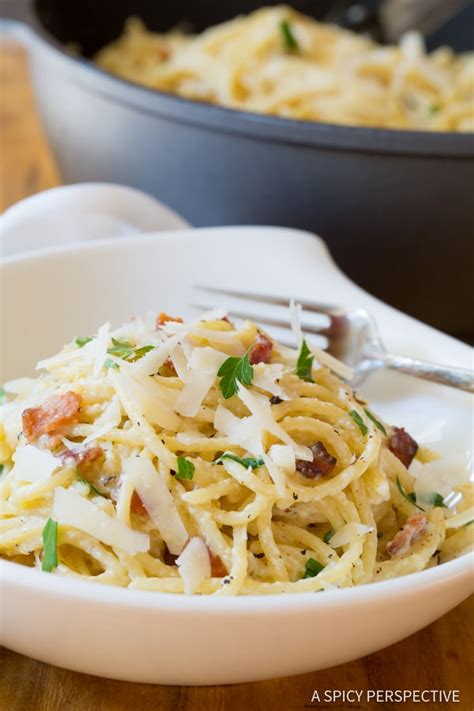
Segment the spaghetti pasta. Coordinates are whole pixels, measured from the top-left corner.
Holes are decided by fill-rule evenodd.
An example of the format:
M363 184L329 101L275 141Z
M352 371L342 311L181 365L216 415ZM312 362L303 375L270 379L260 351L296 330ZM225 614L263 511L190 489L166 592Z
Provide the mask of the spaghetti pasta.
M0 556L56 574L143 590L225 595L306 592L358 585L414 572L457 556L472 548L472 484L462 483L451 507L437 491L419 501L416 494L416 471L430 466L425 450L410 471L400 459L400 447L416 455L417 446L407 433L382 422L336 373L320 363L303 340L300 350L280 346L250 321L238 327L217 313L186 323L170 320L135 319L112 332L108 323L93 337L76 339L55 356L41 362L38 378L22 378L5 384L5 401L0 407ZM397 447L391 446L395 430Z
M474 96L473 91L474 53L455 55L447 46L426 54L421 36L412 32L403 37L399 46L380 46L368 38L328 24L322 24L286 6L260 8L253 13L213 27L198 35L183 34L179 29L162 34L150 33L138 18L129 18L121 37L98 52L94 60L104 69L124 78L161 91L177 94L185 98L217 104L236 109L310 121L361 126L440 131L472 131L474 127Z

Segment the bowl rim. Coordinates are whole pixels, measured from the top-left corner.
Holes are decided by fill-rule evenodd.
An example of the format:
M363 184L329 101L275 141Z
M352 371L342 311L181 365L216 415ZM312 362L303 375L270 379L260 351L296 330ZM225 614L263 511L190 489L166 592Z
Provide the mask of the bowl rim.
M74 55L43 26L33 2L27 24L23 26L46 48L53 51L66 67L73 70L77 82L96 94L116 103L176 122L226 134L262 141L309 147L329 148L338 151L350 151L362 153L403 156L422 156L434 159L441 156L467 161L474 159L474 136L467 132L448 132L362 127L306 121L245 111L197 101L141 85L114 75L102 69L91 60L84 57Z
M313 611L326 608L371 603L395 595L409 595L416 590L427 589L440 585L454 585L470 577L474 580L474 551L437 566L414 573L374 583L367 583L356 587L326 590L322 596L311 593L295 593L218 596L218 604L214 595L193 595L137 590L111 585L106 585L55 574L51 575L6 559L0 558L0 590L6 586L16 586L55 596L125 608L145 608L151 610L175 610L181 614L198 612L213 615L226 614L230 612L245 615L270 613L280 610L297 614L302 610ZM0 276L2 270L9 267L35 265L63 258L70 259L80 252L96 252L104 249L113 251L116 241L112 238L39 249L33 252L20 253L0 260ZM151 233L121 238L118 242L130 250L138 242L145 246L159 239L176 239L177 234L188 239L195 237L195 229L189 228L174 232ZM297 233L306 238L315 239L309 232L287 228L238 225L240 226L200 228L206 232L215 232L219 230L236 231L255 228ZM442 334L445 339L452 340L448 335Z
M119 608L138 608L153 611L174 611L184 614L198 613L216 616L230 612L240 614L272 614L277 611L299 614L303 611L315 611L348 606L375 603L393 596L399 597L433 588L441 584L455 586L465 579L474 580L474 551L429 569L383 581L363 584L356 587L326 590L317 596L313 592L245 595L188 595L155 591L138 590L48 573L0 558L0 578L2 590L7 586L29 589L35 592L85 603L96 603Z

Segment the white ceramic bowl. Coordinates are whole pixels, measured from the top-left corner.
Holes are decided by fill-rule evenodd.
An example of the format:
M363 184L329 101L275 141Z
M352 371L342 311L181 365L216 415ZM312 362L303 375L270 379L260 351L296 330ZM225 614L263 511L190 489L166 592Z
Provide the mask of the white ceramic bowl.
M73 670L125 680L182 685L236 683L305 672L346 662L395 642L425 626L466 598L472 589L472 558L464 557L444 565L403 578L362 587L308 594L230 598L191 597L126 590L68 579L0 561L1 589L0 603L1 643L15 651ZM388 347L399 352L466 367L470 366L470 349L376 301L345 278L333 264L323 243L312 235L286 229L241 227L191 230L78 245L4 260L0 273L3 296L2 351L2 379L31 373L36 360L52 353L77 334L87 334L107 319L117 324L132 315L154 309L189 315L194 300L193 284L203 283L365 307L376 317ZM472 446L470 395L394 374L378 373L363 390L386 419L405 426L421 441L439 439L435 446L452 459Z

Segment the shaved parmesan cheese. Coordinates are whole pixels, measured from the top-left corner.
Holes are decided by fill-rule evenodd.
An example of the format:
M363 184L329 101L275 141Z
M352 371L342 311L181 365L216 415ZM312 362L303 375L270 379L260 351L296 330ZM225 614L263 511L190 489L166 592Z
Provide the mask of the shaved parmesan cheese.
M93 374L97 377L101 370L107 357L107 351L110 341L110 323L107 323L100 327L95 338L94 338L81 349L84 356L90 359L93 364Z
M210 578L211 574L211 566L208 548L202 539L198 537L193 537L176 561L180 575L183 581L185 594L193 594L204 580Z
M179 336L177 335L169 338L156 348L146 354L133 364L134 371L141 376L147 376L155 374L168 358L173 350L178 344L179 340Z
M301 326L301 314L302 308L300 304L296 304L294 300L291 298L289 308L290 324L298 347L300 347L302 342L304 338Z
M133 365L122 363L120 371L116 370L113 375L119 383L129 400L133 401L136 410L143 414L146 419L151 423L170 430L176 430L180 428L181 419L171 410L169 400L166 400L163 395L164 388L161 388L157 382L148 376L144 377L135 372Z
M276 465L287 473L291 474L295 472L296 464L296 459L294 450L289 445L280 445L276 444L271 446L268 454L271 459Z
M61 461L52 455L50 452L41 450L32 445L28 444L23 446L18 447L13 457L15 463L12 469L12 475L17 481L26 482L33 482L47 479L56 469L62 465Z
M470 522L474 520L474 506L472 506L467 509L461 512L446 520L445 524L447 529L458 528L465 525Z
M254 416L239 418L223 406L219 405L216 410L214 421L214 426L218 433L227 436L232 443L240 446L245 450L254 455L259 455L263 452L262 439L262 431L259 426L258 422Z
M345 525L330 538L329 545L333 548L337 548L351 543L356 537L361 536L373 531L373 528L360 523L352 522Z
M188 364L189 368L184 381L184 386L179 395L176 402L176 411L182 415L188 417L194 417L197 413L204 399L215 381L220 366L226 358L226 355L209 347L194 348Z
M5 392L13 394L23 394L27 393L35 387L38 383L38 381L32 378L22 377L4 383L3 387Z
M99 507L82 496L72 491L58 486L55 490L52 518L62 524L77 528L94 537L106 544L123 550L131 555L148 551L150 542L148 535L129 528L119 520L110 516L103 511Z
M119 426L121 419L121 415L120 400L116 394L102 414L98 417L94 423L94 432L85 439L83 443L85 445L94 440L102 437L113 429Z
M176 555L181 553L188 538L188 534L177 509L172 495L169 491L165 482L156 470L151 461L142 457L130 457L125 464L127 478L133 481L135 489L155 526L157 527L171 554Z
M277 490L279 496L282 498L285 496L286 485L285 476L283 472L267 454L261 454L270 476L274 483Z
M284 376L284 367L281 363L269 364L260 363L260 364L253 365L253 376L252 385L261 389L275 396L279 397L283 400L289 400L290 396L282 389L278 382Z
M183 349L182 345L177 345L172 352L170 356L171 361L173 365L180 380L184 381L188 370L188 360Z
M295 442L281 426L274 419L271 413L270 405L267 399L251 392L239 383L238 396L255 417L259 424L262 430L265 430L272 434L286 444L292 447L297 458L306 461L312 461L314 455L309 448Z

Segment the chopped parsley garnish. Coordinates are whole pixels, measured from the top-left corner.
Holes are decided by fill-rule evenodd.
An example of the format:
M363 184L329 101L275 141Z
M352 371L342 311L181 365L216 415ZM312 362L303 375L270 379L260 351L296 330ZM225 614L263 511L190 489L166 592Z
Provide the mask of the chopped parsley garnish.
M177 479L188 480L192 480L194 475L195 465L189 460L182 456L177 456L177 471L175 475Z
M2 475L4 469L4 465L2 464L0 464L0 475Z
M296 367L296 375L302 380L306 382L314 382L312 376L312 368L314 357L309 348L305 339L303 339L298 356Z
M107 351L108 354L131 362L134 362L144 356L144 355L155 347L151 345L148 345L138 348L128 342L117 340L119 339L112 338L112 346Z
M50 518L49 518L43 530L42 536L44 552L42 564L42 570L46 572L50 572L57 567L58 563L57 550L57 543L58 523Z
M368 429L362 418L357 411L353 410L352 410L348 412L349 416L352 418L359 428L363 436L367 435Z
M112 360L112 359L109 358L105 360L104 364L104 368L107 369L120 369L119 364Z
M4 401L6 396L5 390L3 386L0 386L0 404L3 404Z
M300 46L294 35L292 26L288 20L282 20L279 25L285 47L287 51L296 52L300 50Z
M94 493L94 494L99 496L103 496L103 494L90 482L82 477L82 476L77 470L76 474L79 481L85 484L89 487L90 493Z
M398 490L399 490L403 497L421 511L425 511L425 509L420 506L416 503L416 496L414 492L407 493L400 481L398 476L396 480ZM432 494L431 500L427 502L435 507L449 508L446 504L442 495L436 492Z
M315 577L317 575L323 570L325 566L318 561L312 558L309 558L306 563L305 567L305 571L303 577L303 579Z
M364 409L364 411L367 416L381 432L385 435L387 435L387 432L383 424L378 420L375 417L368 409Z
M330 528L329 531L327 531L323 538L324 543L329 544L330 540L333 536L335 532L333 528Z
M432 104L429 109L429 115L431 116L435 115L441 110L441 106L438 104Z
M238 392L238 381L243 385L251 385L253 378L253 368L250 363L247 351L241 358L235 357L228 357L221 365L217 374L221 379L220 384L221 391L225 399L229 399Z
M433 495L432 501L431 502L434 507L437 507L448 508L448 507L445 502L443 496L440 494L435 492Z
M425 510L416 503L416 496L414 492L407 493L397 476L396 481L397 487L402 496L410 503L423 512Z
M76 345L80 348L84 347L86 344L93 340L93 337L76 337L75 342Z
M231 460L236 462L247 468L255 469L263 465L264 463L263 459L261 458L244 457L244 458L239 457L231 453L224 453L214 461L218 463L225 459Z

